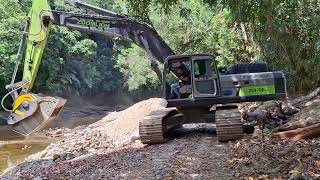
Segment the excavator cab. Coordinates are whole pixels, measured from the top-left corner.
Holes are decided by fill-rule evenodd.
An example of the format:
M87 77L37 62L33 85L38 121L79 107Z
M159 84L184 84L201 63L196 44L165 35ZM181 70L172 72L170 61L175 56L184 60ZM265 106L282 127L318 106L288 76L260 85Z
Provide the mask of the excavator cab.
M163 74L164 96L169 102L176 101L180 101L198 99L204 98L215 97L220 95L220 88L219 75L216 66L214 57L210 55L204 54L196 54L192 55L177 55L169 56L165 61L165 65ZM189 79L185 83L180 79L185 78L181 74L187 74ZM179 96L174 96L173 93L179 93ZM182 69L184 73L182 73L177 69ZM177 88L177 91L171 88Z
M173 55L167 57L164 64L163 79L163 97L167 100L168 104L167 107L176 107L180 109L211 106L218 104L239 103L243 102L264 101L286 97L286 86L284 74L281 72L265 72L267 68L260 68L262 71L254 71L259 67L265 67L265 64L262 65L258 63L246 64L237 65L240 67L234 72L223 74L219 74L219 72L215 62L215 58L211 55L205 54L193 54L191 55ZM175 71L176 67L181 67L190 73L190 84L180 84L178 87L175 83L180 79L179 73ZM180 93L180 98L170 96L174 92ZM178 88L179 91L175 91L174 87Z

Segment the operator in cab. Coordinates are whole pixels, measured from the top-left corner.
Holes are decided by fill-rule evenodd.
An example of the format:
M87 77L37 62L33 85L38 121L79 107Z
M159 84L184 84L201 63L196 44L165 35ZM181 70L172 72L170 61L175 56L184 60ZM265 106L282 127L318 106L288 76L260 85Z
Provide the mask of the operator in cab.
M176 69L175 73L178 77L179 78L179 82L177 83L173 83L171 86L170 99L179 99L181 98L181 94L179 90L182 86L191 84L190 72L186 70L181 66L180 66Z

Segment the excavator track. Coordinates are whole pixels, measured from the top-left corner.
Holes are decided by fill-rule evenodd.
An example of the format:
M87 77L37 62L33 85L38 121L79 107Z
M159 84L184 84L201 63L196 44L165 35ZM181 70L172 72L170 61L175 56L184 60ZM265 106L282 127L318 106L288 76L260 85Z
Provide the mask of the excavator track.
M235 140L240 139L243 137L243 128L241 120L241 114L237 108L233 108L231 109L223 109L221 110L217 109L216 112L216 131L218 139L218 141L223 142L231 140Z
M157 144L166 142L167 140L165 137L167 130L167 125L165 119L177 110L173 108L167 108L162 110L154 111L152 112L141 121L140 120L139 127L139 131L140 139L143 144Z

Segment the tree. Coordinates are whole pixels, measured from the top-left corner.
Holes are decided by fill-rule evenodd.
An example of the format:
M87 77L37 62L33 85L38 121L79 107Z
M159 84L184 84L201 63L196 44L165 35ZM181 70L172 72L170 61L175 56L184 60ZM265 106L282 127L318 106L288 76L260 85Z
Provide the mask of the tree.
M114 66L114 62L112 58L113 54L113 42L110 40L100 35L80 32L62 27L54 26L51 32L47 46L45 50L40 69L35 83L34 92L40 92L48 94L65 95L69 93L83 95L92 95L101 91L113 91L121 85L121 74ZM0 11L1 11L0 28L0 38L2 43L0 46L1 67L0 65L0 80L1 88L0 92L1 96L6 92L3 87L10 82L10 78L13 71L15 56L19 44L21 31L28 12L31 6L31 0L21 2L16 0L11 0L7 1L1 0ZM62 0L51 1L51 8L64 11L82 12L71 4L67 4ZM113 1L90 0L90 3L105 7L112 8ZM21 80L21 71L16 79Z
M20 34L21 34L20 30L23 25L23 23L25 16L20 7L17 0L0 0L0 42L1 40L0 48L0 82L1 86L0 91L1 98L6 92L4 88L5 85L10 83L11 79L11 75L13 74L13 70L15 62L16 53L18 49L18 43L20 39Z
M222 9L219 7L211 7L203 2L194 0L186 0L170 6L172 10L163 11L161 6L156 3L150 4L149 19L154 27L159 33L161 37L165 40L174 51L178 54L207 53L216 55L220 66L227 66L234 63L245 61L251 61L256 59L260 56L256 43L252 41L248 38L246 46L243 46L243 33L240 28L240 25L235 26L232 20L230 13L227 9ZM118 61L121 72L129 72L129 75L128 81L132 79L139 79L139 80L127 83L130 89L135 89L151 83L146 80L144 69L142 73L138 73L137 69L142 65L131 59L133 58L142 60L139 62L144 62L147 67L150 63L141 59L145 59L144 53L140 53L136 47L127 51L126 50L122 51L122 55ZM123 66L122 59L126 59L127 66ZM130 72L134 72L134 76L130 73Z
M120 48L120 53L116 56L117 62L117 66L120 70L123 75L124 75L125 85L130 91L139 89L142 86L148 87L150 89L154 88L160 85L158 78L155 73L151 70L150 66L150 62L149 58L147 54L144 50L139 47L135 45L132 46L128 48Z
M320 78L318 73L320 69L319 52L320 32L319 25L320 3L318 0L302 1L277 0L267 1L254 0L250 1L221 0L205 0L212 7L220 7L220 11L226 11L230 12L231 22L242 31L242 45L245 50L242 55L252 58L260 55L262 59L267 61L272 70L284 70L287 74L290 89L294 91L307 91L320 85ZM175 11L174 5L181 2L178 1L142 0L129 1L129 5L133 14L146 15L151 15L153 4L161 4L165 13L170 7ZM228 34L223 34L229 41ZM252 47L247 47L249 42ZM139 7L146 7L142 9Z

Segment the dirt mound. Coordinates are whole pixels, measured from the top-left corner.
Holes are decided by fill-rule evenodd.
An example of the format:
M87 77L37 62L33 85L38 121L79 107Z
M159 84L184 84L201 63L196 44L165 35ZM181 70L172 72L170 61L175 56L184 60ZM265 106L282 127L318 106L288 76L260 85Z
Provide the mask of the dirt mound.
M36 171L39 167L39 162L41 162L41 166L48 166L55 162L67 160L82 156L95 154L103 152L127 145L136 139L139 134L139 121L152 111L164 108L166 107L166 101L158 98L152 98L148 100L142 101L121 112L113 112L93 124L86 126L81 126L74 129L67 129L65 128L47 131L48 135L62 138L62 140L51 144L43 151L30 156L26 159L24 165L13 168L9 174L14 174L22 172L26 169L29 171Z
M142 101L121 112L114 112L105 117L99 121L86 127L80 127L66 134L64 140L52 144L46 149L46 153L45 157L49 157L51 158L56 155L54 158L65 155L67 153L74 154L70 156L79 156L83 154L89 153L93 153L97 151L102 148L105 149L111 149L126 145L139 135L139 121L152 111L159 110L157 109L165 108L166 104L166 101L157 98L153 98L148 100Z

